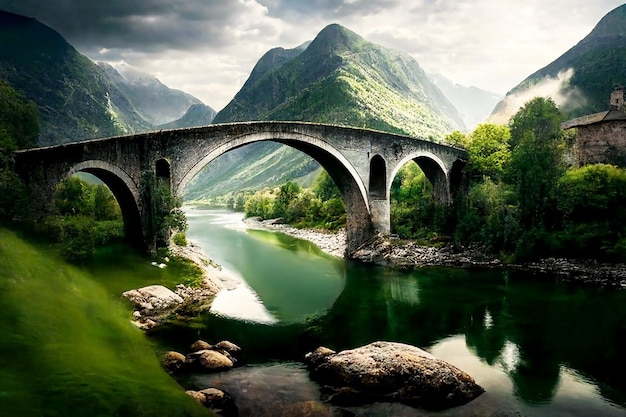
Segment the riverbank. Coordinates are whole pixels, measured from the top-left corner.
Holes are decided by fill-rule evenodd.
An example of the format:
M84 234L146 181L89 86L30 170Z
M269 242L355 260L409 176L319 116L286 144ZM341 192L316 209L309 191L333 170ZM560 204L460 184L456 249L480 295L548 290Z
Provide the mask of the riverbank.
M280 232L288 235L294 237L312 242L324 252L330 255L338 257L344 257L346 246L346 230L342 229L336 232L323 231L310 229L299 229L283 223L279 223L278 219L261 220L257 217L252 217L243 220L248 228L253 229L268 230Z
M488 255L479 244L458 250L449 245L438 248L420 245L411 240L389 239L377 234L352 254L353 258L364 262L393 267L408 268L435 266L462 268L506 268L530 273L540 278L544 276L556 276L560 281L618 289L626 288L626 264L602 262L595 260L587 260L560 258L547 258L525 263L505 263L493 255ZM346 249L346 233L344 228L336 233L305 229L299 229L271 220L262 221L257 218L249 218L244 221L249 228L278 231L294 237L307 240L315 244L324 252L337 257L343 257Z

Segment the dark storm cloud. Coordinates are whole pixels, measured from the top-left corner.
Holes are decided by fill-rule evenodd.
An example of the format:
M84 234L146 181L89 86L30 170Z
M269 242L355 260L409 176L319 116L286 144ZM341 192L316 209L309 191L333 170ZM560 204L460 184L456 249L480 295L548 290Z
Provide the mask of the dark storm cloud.
M60 33L79 49L93 51L103 48L112 49L120 48L147 51L163 49L192 49L207 42L215 44L228 44L231 38L223 27L236 20L241 11L242 3L229 0L144 0L137 1L119 0L96 1L74 0L0 0L0 9L36 18Z

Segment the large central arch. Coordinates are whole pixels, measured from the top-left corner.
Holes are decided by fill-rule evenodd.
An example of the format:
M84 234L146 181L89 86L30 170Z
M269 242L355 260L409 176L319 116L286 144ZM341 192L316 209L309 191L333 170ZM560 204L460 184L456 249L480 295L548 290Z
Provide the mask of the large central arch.
M184 173L180 173L180 180L174 186L175 193L179 196L183 196L185 187L192 178L199 173L202 168L218 157L230 151L252 143L267 141L277 142L289 146L302 152L314 159L326 170L337 186L343 198L346 209L346 231L347 235L346 250L349 253L370 236L370 208L368 204L368 192L356 169L338 150L322 139L302 133L296 132L284 134L277 134L269 131L263 132L258 132L245 133L216 147L208 147L205 155L200 154L195 164Z

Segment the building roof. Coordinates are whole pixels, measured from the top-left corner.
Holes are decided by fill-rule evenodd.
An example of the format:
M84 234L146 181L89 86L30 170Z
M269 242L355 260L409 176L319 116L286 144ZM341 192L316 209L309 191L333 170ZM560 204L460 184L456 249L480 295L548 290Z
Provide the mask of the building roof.
M581 126L585 126L609 121L622 120L626 120L626 112L615 110L610 110L602 112L588 115L566 121L561 124L561 128L565 130Z

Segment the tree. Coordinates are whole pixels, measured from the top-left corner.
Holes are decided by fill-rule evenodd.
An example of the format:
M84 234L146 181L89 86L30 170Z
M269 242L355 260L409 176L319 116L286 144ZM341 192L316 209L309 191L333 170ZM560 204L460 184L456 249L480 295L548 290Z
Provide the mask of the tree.
M38 110L35 103L27 101L19 93L4 82L0 80L0 220L9 220L19 215L24 215L27 211L27 204L28 196L27 191L18 175L14 171L12 152L18 149L33 147L36 143L39 132Z
M485 176L495 181L500 181L504 172L504 168L508 163L510 159L510 150L509 146L510 134L509 128L506 126L487 123L482 123L471 134L467 147L469 162L465 172L473 179L477 179Z
M335 183L330 176L325 170L323 170L316 179L313 187L313 191L316 197L323 201L327 201L333 198L341 198L341 194L338 188Z
M565 168L563 161L564 134L559 125L565 119L552 99L548 98L537 97L529 101L511 119L509 125L511 136L510 140L511 152L510 162L506 168L508 180L514 187L522 227L528 230L532 229L543 230L553 225L555 208L554 192L558 181Z
M274 217L286 217L288 213L288 209L291 202L297 197L301 190L300 186L296 183L290 181L281 186L278 194L274 202Z
M460 131L453 131L444 138L444 142L449 144L449 145L461 148L467 148L469 144L469 139L467 135Z

